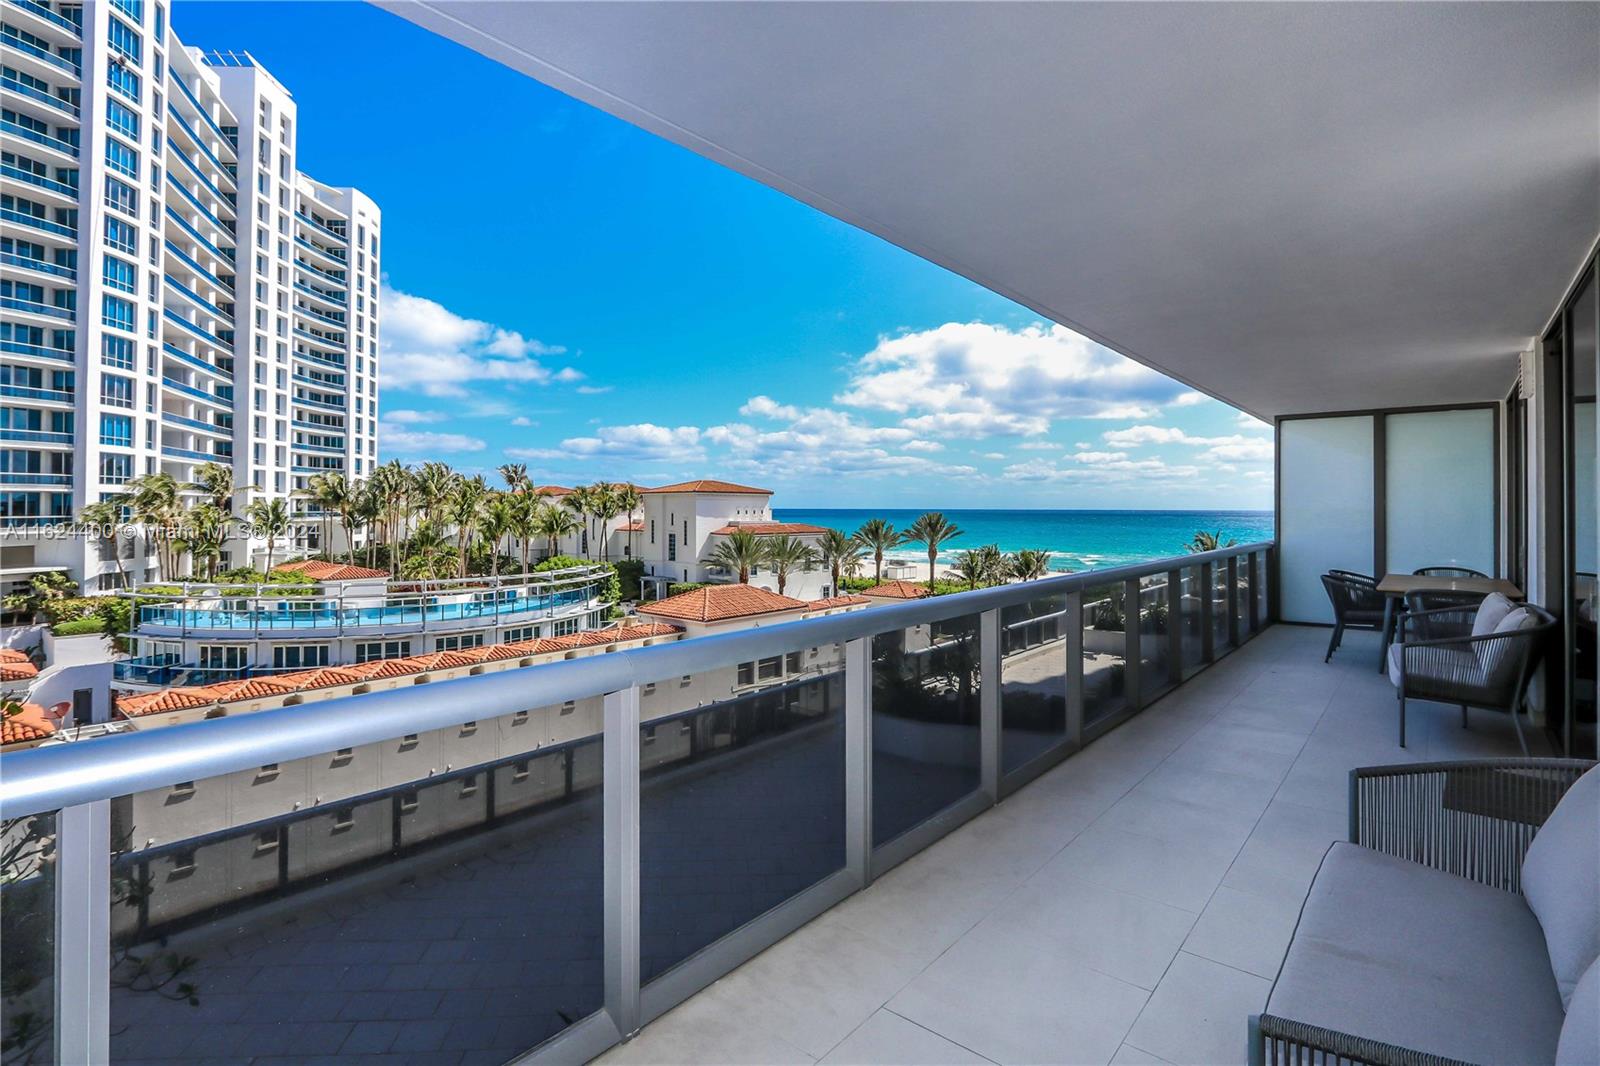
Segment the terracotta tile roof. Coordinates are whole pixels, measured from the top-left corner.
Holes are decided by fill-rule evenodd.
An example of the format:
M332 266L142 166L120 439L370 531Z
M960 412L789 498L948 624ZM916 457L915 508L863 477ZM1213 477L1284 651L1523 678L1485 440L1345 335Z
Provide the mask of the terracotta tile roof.
M31 679L38 675L38 668L30 661L25 658L21 661L0 660L0 681L10 682Z
M856 595L843 595L811 601L807 606L813 610L823 610L846 606L870 604L872 601L864 596Z
M366 678L344 667L322 667L315 669L285 674L273 675L272 680L277 683L288 685L297 691L356 684Z
M56 731L55 723L48 718L43 707L35 703L23 703L19 713L0 719L0 744L13 744L45 739Z
M759 536L774 535L819 535L828 532L828 527L799 523L771 522L734 522L713 531L713 535L727 535L739 530L743 530Z
M337 669L357 676L363 681L378 678L389 678L415 672L408 659L394 658L369 661L361 664L341 666Z
M638 607L638 614L703 622L711 622L780 612L806 609L809 605L805 602L755 586L744 584L711 585Z
M191 689L196 695L207 697L209 702L220 703L268 698L273 696L290 694L296 691L296 686L281 681L276 677L256 677L215 683Z
M18 663L31 662L30 657L23 651L12 649L0 649L0 663Z
M696 480L657 487L641 489L645 493L703 493L726 494L752 494L771 495L773 490L751 487L729 482L711 479Z
M661 622L591 630L561 636L485 646L458 651L370 661L362 664L329 667L198 687L177 687L146 694L123 697L117 701L117 710L127 717L202 707L238 700L257 699L316 688L353 685L379 678L393 678L436 670L566 651L574 648L639 640L681 633L681 628Z
M902 580L883 582L862 591L862 595L876 598L899 599L919 599L929 595L929 591L924 583Z
M630 523L626 523L613 528L613 532L644 532L644 522L641 520L636 520Z
M386 578L390 575L387 570L333 563L321 560L304 560L274 567L274 571L283 571L300 573L318 581L336 581L381 578Z
M564 496L570 494L573 490L572 488L556 485L539 485L531 487L530 492L536 496Z
M220 701L202 694L202 689L190 687L180 687L144 694L122 697L117 700L117 710L123 715L128 717L209 706Z

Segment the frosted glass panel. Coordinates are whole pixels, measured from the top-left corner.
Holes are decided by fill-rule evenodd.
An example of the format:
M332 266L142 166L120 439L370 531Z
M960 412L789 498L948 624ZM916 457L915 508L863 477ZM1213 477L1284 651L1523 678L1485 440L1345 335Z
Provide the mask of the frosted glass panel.
M1591 575L1597 571L1596 502L1596 405L1592 400L1575 403L1574 411L1575 563L1574 570Z
M1424 566L1465 566L1491 574L1495 572L1495 464L1493 411L1485 409L1397 414L1386 417L1387 571L1405 574Z
M1332 622L1332 615L1319 577L1329 569L1348 569L1366 573L1373 572L1374 486L1373 418L1369 415L1281 421L1278 447L1280 507L1278 530L1282 582L1281 613L1284 621Z

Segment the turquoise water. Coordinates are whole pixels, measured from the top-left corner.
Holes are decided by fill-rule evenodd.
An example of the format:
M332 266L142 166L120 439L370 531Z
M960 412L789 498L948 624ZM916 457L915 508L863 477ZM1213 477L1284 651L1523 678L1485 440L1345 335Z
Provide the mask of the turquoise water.
M1273 539L1273 514L1269 511L1038 510L988 510L968 509L943 512L964 534L941 547L940 561L949 562L959 551L991 543L1008 552L1031 548L1051 551L1051 569L1077 571L1181 554L1197 530L1221 531L1224 543L1231 538L1242 544ZM915 510L819 509L775 508L775 520L812 524L853 532L869 518L884 518L901 531L909 527L922 512ZM913 544L897 549L894 556L926 558L922 546Z

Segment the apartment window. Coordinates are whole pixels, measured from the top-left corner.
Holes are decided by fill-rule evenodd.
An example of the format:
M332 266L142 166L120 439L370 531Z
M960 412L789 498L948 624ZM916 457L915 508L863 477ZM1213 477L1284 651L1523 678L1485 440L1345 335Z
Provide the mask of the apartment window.
M791 652L786 656L785 667L787 673L792 674L798 674L802 669L802 656L800 652Z
M134 380L116 375L106 374L101 377L100 397L103 405L133 409L135 403L134 398Z
M106 254L103 263L103 280L108 287L130 294L136 292L137 271L133 264Z
M107 82L108 86L137 104L141 98L141 84L139 75L123 63L113 61L108 64Z
M113 0L114 6L129 16L135 23L142 24L143 18L143 0Z
M105 205L136 218L138 214L138 194L134 188L114 177L107 175L105 179Z
M164 43L165 27L165 11L162 5L157 4L154 9L154 35L155 39L158 44Z
M258 832L255 837L257 854L275 851L279 847L280 839L279 830L274 828Z
M107 294L102 297L102 323L109 327L130 331L135 330L135 319L134 306L131 301Z
M102 361L105 365L122 369L134 370L136 356L135 342L130 339L111 335L102 335Z
M461 798L467 798L476 794L478 790L478 775L470 775L462 779L460 794Z
M354 826L355 821L353 808L346 807L335 811L332 820L332 830L336 832L348 830Z
M753 661L737 664L736 683L740 686L747 686L753 684L755 680L755 664Z
M669 533L667 543L667 561L675 561L677 557L677 537L675 533Z
M131 480L133 467L132 456L118 453L102 453L100 460L100 481L105 484L125 484Z
M139 114L116 100L107 100L107 123L110 128L137 143L140 136L140 125Z
M171 860L172 864L171 873L175 875L185 875L193 872L196 867L196 850L191 848L178 851L173 854Z
M656 523L654 519L650 519L649 543L653 545L656 541Z
M130 416L103 414L101 418L100 441L101 445L130 448L133 446L133 424Z
M138 231L134 224L107 216L105 223L105 243L113 249L138 255Z
M435 638L435 652L454 651L484 646L484 633L476 633L460 634Z
M578 619L574 618L568 618L555 621L552 627L552 636L558 636L569 635L578 632Z
M126 176L137 180L139 176L139 156L136 150L113 138L107 137L105 155L108 166L113 170Z
M530 625L505 630L502 636L502 643L513 643L537 639L537 626Z
M198 650L198 661L202 669L213 670L234 671L242 669L248 665L248 648L238 645L201 645Z
M756 665L757 680L772 680L781 678L783 671L783 657L776 656L759 660Z
M511 724L514 726L520 726L526 724L529 719L529 713L526 709L513 713Z
M142 63L142 40L136 31L116 17L112 17L109 21L108 41L112 49L120 53L137 66Z
M379 660L408 657L411 653L411 643L408 639L394 641L379 641L358 643L355 648L355 660L357 664Z
M515 782L526 780L529 775L529 762L526 760L520 760L512 763L512 771L511 780Z
M329 665L329 646L325 644L319 645L281 645L273 648L273 667L279 669L305 669Z

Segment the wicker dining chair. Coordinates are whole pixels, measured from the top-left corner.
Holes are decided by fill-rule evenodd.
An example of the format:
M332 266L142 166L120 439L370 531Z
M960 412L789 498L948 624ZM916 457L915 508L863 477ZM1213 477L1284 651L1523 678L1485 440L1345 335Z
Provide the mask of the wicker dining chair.
M1401 611L1405 616L1416 615L1423 616L1412 634L1414 639L1442 639L1470 635L1476 610L1486 597L1485 593L1419 589L1405 594ZM1441 608L1457 608L1455 612L1443 612ZM1428 612L1441 611L1437 615Z
M1409 612L1399 620L1399 641L1390 648L1391 678L1395 683L1399 705L1399 746L1406 746L1407 702L1416 699L1460 705L1463 729L1467 724L1467 711L1472 707L1509 713L1524 756L1529 751L1518 714L1525 708L1529 682L1541 656L1559 623L1553 614L1539 606L1525 605L1521 608L1533 614L1532 626L1471 636L1477 606L1449 606L1421 612ZM1450 628L1456 635L1422 640L1422 634Z
M1384 597L1377 592L1375 582L1369 577L1344 571L1331 571L1321 577L1332 607L1335 623L1325 657L1325 664L1341 644L1346 627L1381 630L1384 623Z
M1487 578L1489 575L1475 569L1452 566L1431 566L1419 568L1413 571L1413 576L1419 576L1449 578Z

